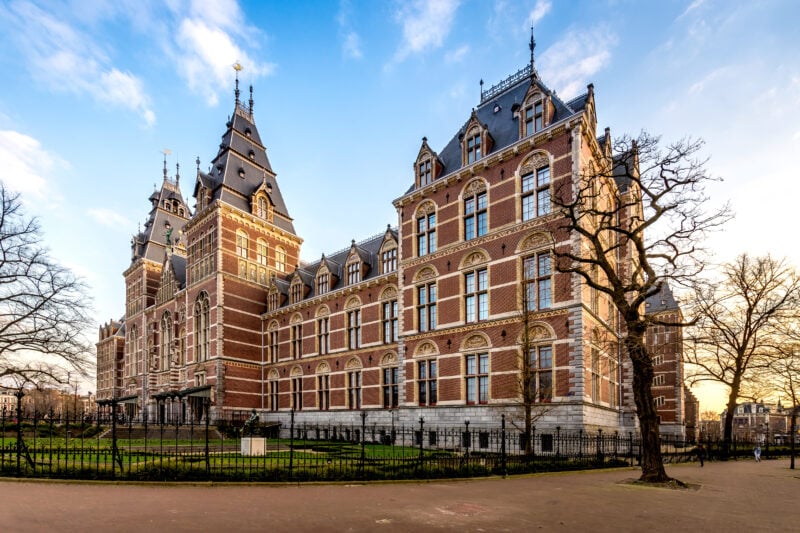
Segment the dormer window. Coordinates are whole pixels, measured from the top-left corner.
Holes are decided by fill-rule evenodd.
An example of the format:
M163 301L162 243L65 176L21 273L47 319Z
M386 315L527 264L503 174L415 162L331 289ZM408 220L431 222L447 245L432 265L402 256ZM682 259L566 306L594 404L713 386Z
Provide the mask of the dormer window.
M395 247L384 250L381 255L381 273L386 274L397 270L397 249L398 248Z
M251 138L252 137L252 133L250 128L249 127L244 130L245 135L247 138Z
M418 172L419 170L419 186L421 187L431 183L432 179L431 162L430 158L420 162Z
M525 136L529 136L542 129L544 124L543 119L544 115L543 110L544 109L543 102L540 100L525 108Z
M259 218L267 219L268 214L267 198L263 196L259 196L257 200L257 208L256 213Z
M317 294L319 295L327 293L329 290L329 273L320 274L317 279Z
M481 141L480 132L476 132L475 134L467 138L467 164L471 164L478 160L481 156Z
M296 278L296 281L292 283L290 291L290 299L292 304L298 303L302 300L303 294L303 285L299 278Z
M355 261L347 265L347 275L348 285L352 285L357 283L361 281L361 271L359 262Z

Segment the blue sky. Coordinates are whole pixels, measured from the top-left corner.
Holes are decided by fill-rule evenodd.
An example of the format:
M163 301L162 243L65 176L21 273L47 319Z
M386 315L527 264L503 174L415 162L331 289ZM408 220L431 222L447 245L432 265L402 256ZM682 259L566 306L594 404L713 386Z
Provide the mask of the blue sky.
M478 103L480 78L489 86L528 64L529 27L535 26L537 66L544 81L565 100L582 93L589 82L595 83L599 128L610 126L613 135L636 134L643 129L672 141L688 135L705 139L710 172L725 179L711 190L714 202L731 201L738 216L710 244L719 260L727 260L742 252L772 253L800 264L792 207L800 193L800 65L797 61L800 2L708 0L648 2L621 0L598 1L500 0L246 2L220 1L73 0L60 2L0 1L0 69L6 73L0 88L0 180L21 193L29 212L40 217L52 253L89 281L99 322L124 314L123 272L130 260L130 237L147 216L149 195L162 176L162 150L169 149L169 174L180 163L184 196L192 194L196 156L206 170L233 107L233 62L241 62L243 88L254 84L255 117L298 233L304 238L303 258L310 260L377 233L397 220L391 201L405 191L413 179L412 164L424 135L435 150L441 149Z

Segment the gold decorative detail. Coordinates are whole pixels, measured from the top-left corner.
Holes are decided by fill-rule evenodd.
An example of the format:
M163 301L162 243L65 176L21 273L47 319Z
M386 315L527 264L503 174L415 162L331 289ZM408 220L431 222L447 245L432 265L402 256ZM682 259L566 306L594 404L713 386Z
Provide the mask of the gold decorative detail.
M299 377L303 375L303 373L302 368L298 365L292 368L290 372L290 377Z
M467 338L462 344L462 350L471 350L491 346L488 340L483 334L474 334Z
M554 240L550 232L538 231L531 234L522 239L516 251L520 252L528 250L544 248L553 246Z
M418 282L427 280L439 276L435 269L431 266L425 266L416 273L414 277L414 282Z
M469 196L486 190L486 184L484 180L479 178L471 181L465 187L463 192L464 196Z
M279 371L275 369L271 369L268 374L268 380L278 380L280 377Z
M318 317L324 317L330 315L330 311L327 305L321 305L317 310L315 316Z
M355 357L353 357L346 362L345 369L348 370L355 369L359 369L363 368L363 366L361 360Z
M354 308L361 307L361 301L359 297L355 296L354 296L347 300L347 302L344 307L346 309L350 309Z
M331 369L328 363L324 361L317 365L316 370L316 374L321 374L330 373Z
M391 366L397 364L398 360L397 356L394 352L390 352L381 357L380 366Z
M298 314L300 313L296 313L291 317L290 322L290 324L294 325L295 324L302 323L303 321L302 315Z
M397 296L397 289L393 286L389 286L384 289L381 294L379 298L381 300L396 298Z
M533 172L537 169L550 165L550 160L547 153L542 151L536 151L525 158L521 164L519 170L519 174L522 175Z
M434 343L430 341L424 341L417 346L414 352L414 356L422 356L435 355L439 353L438 349Z
M436 206L433 201L427 200L429 201L422 202L418 207L416 213L417 217L424 215L428 215L436 212Z
M465 268L477 265L488 262L489 260L488 254L482 250L476 250L471 253L465 257L460 266L460 268Z

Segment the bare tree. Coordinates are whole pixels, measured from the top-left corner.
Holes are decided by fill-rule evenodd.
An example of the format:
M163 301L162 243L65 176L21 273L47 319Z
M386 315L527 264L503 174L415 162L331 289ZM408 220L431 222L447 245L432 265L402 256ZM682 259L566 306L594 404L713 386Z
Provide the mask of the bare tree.
M646 299L659 292L665 282L683 286L703 269L701 244L708 232L717 228L730 218L728 205L709 210L705 186L714 179L707 174L704 161L696 158L704 143L694 140L681 140L662 148L659 138L643 133L636 138L624 137L612 143L607 129L597 167L580 169L580 180L567 182L555 192L554 202L560 210L564 221L563 229L571 235L570 245L555 248L558 271L577 274L587 286L606 296L619 312L621 319L622 343L631 362L633 393L642 439L642 482L661 482L670 480L665 471L661 454L658 417L651 389L654 372L652 359L645 342L647 327L654 323L669 326L683 326L646 315Z
M770 257L753 257L743 253L733 262L723 265L720 279L697 285L693 302L697 322L687 331L688 360L695 366L691 381L714 381L726 385L729 390L723 435L726 448L731 442L733 430L733 419L737 402L742 396L763 397L765 388L756 375L768 370L773 359L779 356L782 336L781 325L797 314L800 301L800 277L784 260L777 260Z
M42 241L41 231L36 219L26 216L21 206L19 197L0 184L0 382L14 377L14 383L39 383L46 381L63 383L68 369L88 376L92 346L86 334L92 323L89 317L89 302L86 287L70 270L61 266L51 258Z

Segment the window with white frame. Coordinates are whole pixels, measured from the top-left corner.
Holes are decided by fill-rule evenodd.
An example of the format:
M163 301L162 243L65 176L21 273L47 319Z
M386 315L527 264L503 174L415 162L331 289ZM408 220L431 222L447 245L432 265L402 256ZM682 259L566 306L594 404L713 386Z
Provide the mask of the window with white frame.
M437 290L435 282L429 283L417 286L417 319L418 331L422 332L436 330L437 322Z
M465 240L470 240L485 235L488 229L487 199L487 195L486 191L480 191L464 198L464 236Z
M317 338L318 354L323 355L330 353L330 332L329 317L325 316L317 319Z
M392 300L382 302L382 317L383 343L392 343L397 341L398 337L398 305L397 300Z
M550 176L550 167L546 166L536 170L536 171L525 174L521 177L521 207L523 220L530 220L543 215L550 213L551 209Z
M551 256L549 252L545 251L530 256L523 259L523 272L525 283L524 303L527 311L542 310L551 308L552 304L552 279Z
M488 319L488 270L485 268L465 273L465 318L466 322L475 322Z
M346 373L347 382L348 404L348 408L352 410L360 409L362 400L361 391L361 370L353 370Z
M347 312L347 322L348 344L348 349L358 349L361 345L361 317L359 308Z
M436 213L427 213L417 218L417 250L418 256L424 256L435 252L437 248L436 227Z

